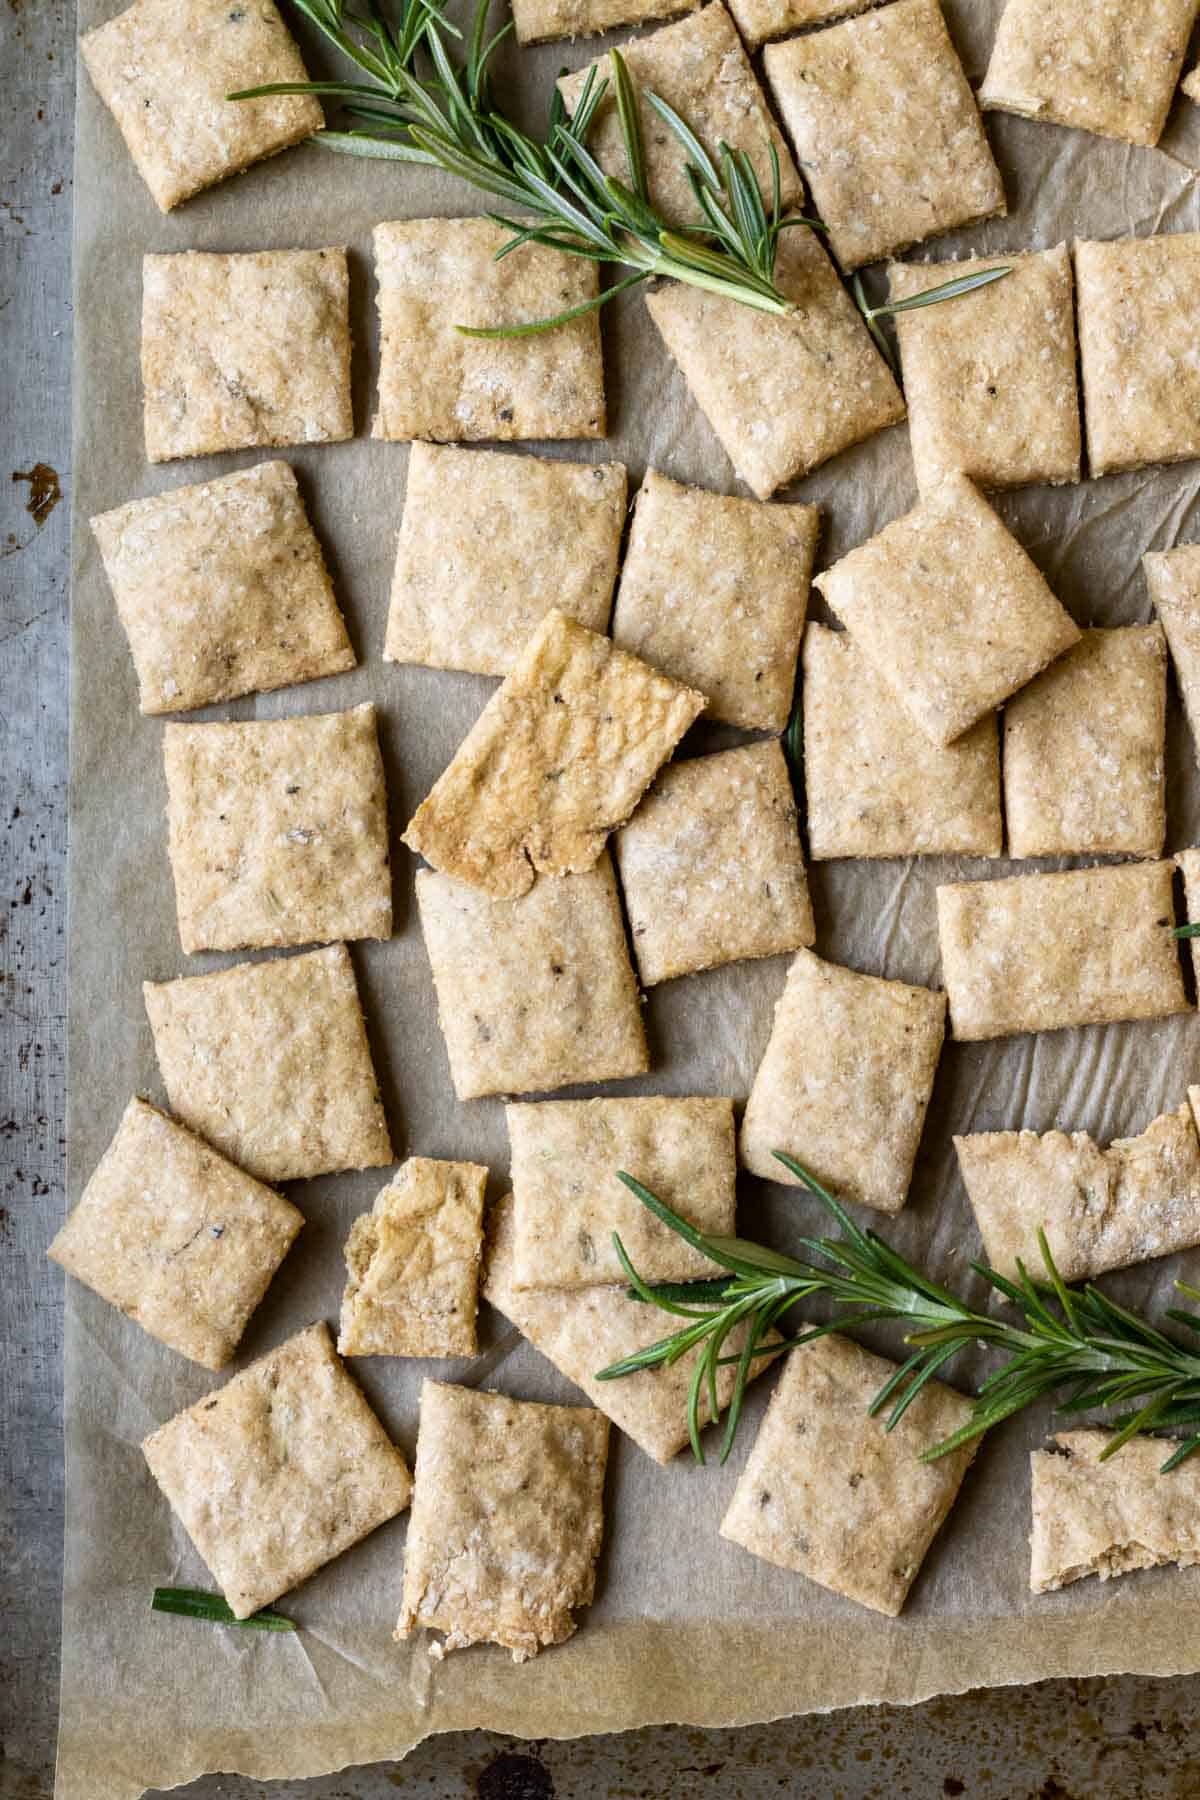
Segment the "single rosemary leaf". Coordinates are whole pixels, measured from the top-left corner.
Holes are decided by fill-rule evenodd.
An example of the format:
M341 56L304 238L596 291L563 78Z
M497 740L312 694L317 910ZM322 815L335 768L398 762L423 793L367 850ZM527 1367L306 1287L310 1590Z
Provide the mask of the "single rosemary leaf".
M1174 928L1171 935L1178 939L1190 939L1200 936L1200 923L1188 923Z
M236 1618L221 1594L198 1589L155 1587L151 1602L151 1609L222 1624L261 1630L295 1632L298 1628L293 1621L269 1609L264 1609L244 1619Z

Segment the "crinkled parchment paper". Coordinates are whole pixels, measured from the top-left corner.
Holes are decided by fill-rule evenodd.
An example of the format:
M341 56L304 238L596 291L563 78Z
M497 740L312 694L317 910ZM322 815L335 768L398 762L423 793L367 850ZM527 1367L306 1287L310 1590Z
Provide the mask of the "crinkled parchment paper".
M212 1383L79 1286L66 1284L67 1519L60 1792L61 1800L121 1800L213 1770L294 1777L403 1753L424 1734L480 1725L532 1736L564 1736L670 1720L722 1726L865 1701L910 1702L972 1686L1111 1671L1170 1673L1200 1668L1195 1624L1200 1572L1160 1571L1035 1599L1028 1594L1028 1448L1044 1436L1047 1414L1012 1423L986 1443L902 1617L887 1621L752 1558L716 1534L770 1383L754 1398L730 1466L660 1468L615 1433L598 1597L572 1642L521 1668L486 1647L434 1664L420 1645L393 1644L406 1522L397 1519L286 1599L304 1631L293 1637L222 1630L148 1611L155 1583L213 1584L144 1468L138 1441ZM368 440L376 352L369 244L377 220L482 210L468 189L434 174L295 149L162 218L135 174L111 120L81 77L77 168L70 1151L72 1205L134 1090L162 1098L139 983L232 960L181 955L167 857L159 721L138 716L133 670L85 520L101 509L257 461L256 452L148 468L142 449L138 347L142 252L351 245L358 435L351 443L292 451L363 665L346 676L240 703L213 716L277 717L374 701L381 707L393 834L397 834L478 713L492 682L381 662L391 565L404 488L406 448ZM980 1247L950 1149L951 1130L1086 1128L1102 1139L1138 1131L1200 1075L1200 1020L1196 1017L946 1048L909 1207L886 1231L949 1280L978 1293L966 1262ZM991 114L988 125L1009 193L1011 216L916 254L1045 246L1067 237L1197 229L1200 110L1178 100L1163 150L1125 149L1092 137ZM1139 556L1200 535L1196 465L1005 497L999 506L1080 624L1116 625L1148 617ZM398 1151L489 1162L499 1192L508 1153L500 1103L455 1104L412 897L414 859L396 844L397 937L353 949ZM658 987L647 1003L654 1073L606 1091L747 1094L787 964L775 959L732 966ZM736 492L732 470L632 295L603 317L612 435L603 444L552 449ZM926 861L818 865L813 882L821 954L886 977L939 982L933 887L946 878L1005 872L1002 865ZM382 1181L371 1172L298 1184L292 1191L308 1222L244 1341L241 1365L316 1317L337 1317L345 1233ZM899 426L821 469L794 497L822 505L824 561L863 540L914 499L906 431ZM503 1322L487 1319L483 1357L438 1372L531 1399L571 1399L571 1388ZM353 1367L395 1438L412 1455L423 1364L373 1358ZM1176 702L1168 754L1172 851L1200 838L1200 781ZM745 1182L742 1227L780 1243L820 1222L804 1198ZM499 79L545 102L555 72L594 55L591 42L507 55ZM972 79L981 77L1000 0L952 0L950 18ZM1200 1253L1130 1272L1113 1286L1135 1304L1161 1307L1178 1272L1200 1279ZM83 0L84 28L118 9L119 0ZM697 733L700 748L733 739Z

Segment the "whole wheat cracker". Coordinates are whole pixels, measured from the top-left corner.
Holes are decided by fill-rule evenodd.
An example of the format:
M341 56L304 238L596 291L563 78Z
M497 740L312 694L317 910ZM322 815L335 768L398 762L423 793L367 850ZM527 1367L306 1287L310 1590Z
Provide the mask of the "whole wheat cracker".
M1164 553L1148 553L1141 558L1149 594L1165 635L1194 745L1200 744L1200 545L1180 545Z
M1177 853L1173 860L1183 876L1186 918L1188 922L1200 924L1200 848L1192 847ZM1189 939L1193 972L1200 980L1200 938Z
M386 1165L394 1160L349 952L343 943L300 955L237 965L227 970L160 983L144 982L143 994L161 1074L174 1112L184 1123L261 1181L287 1181L347 1169Z
M1033 1593L1048 1593L1094 1573L1103 1581L1136 1570L1167 1564L1186 1568L1200 1561L1200 1464L1190 1459L1165 1478L1159 1473L1169 1447L1160 1439L1136 1435L1110 1460L1101 1460L1112 1435L1104 1430L1076 1430L1056 1434L1048 1448L1030 1455L1032 1516L1030 1584Z
M429 1647L433 1657L483 1641L509 1648L515 1662L527 1661L543 1648L563 1642L576 1630L573 1614L592 1600L603 1529L603 1490L608 1448L608 1419L595 1409L519 1402L501 1395L426 1380L422 1387L412 1515L405 1550L402 1608L394 1636L403 1641L421 1627L444 1633L443 1641Z
M622 464L585 464L417 442L412 445L384 649L385 660L505 676L546 613L554 607L597 633L607 629L625 513L626 471Z
M610 831L628 818L656 772L706 703L703 695L670 679L554 609L547 615L408 825L402 840L444 873L473 884L498 898L515 898L528 891L538 876L583 872L598 859Z
M74 1208L48 1248L48 1255L69 1273L118 1308L160 1342L214 1371L230 1361L250 1318L304 1222L301 1214L290 1202L241 1171L183 1127L137 1096L130 1100L115 1135Z
M875 4L877 0L729 0L729 6L744 42L752 52L768 40L786 36L801 28L826 23L862 11Z
M218 1584L236 1618L246 1618L294 1587L405 1508L413 1486L406 1463L335 1353L326 1325L310 1326L151 1433L141 1445L151 1473Z
M557 39L601 34L622 26L672 18L701 4L701 0L514 0L512 13L517 41L523 45L535 44Z

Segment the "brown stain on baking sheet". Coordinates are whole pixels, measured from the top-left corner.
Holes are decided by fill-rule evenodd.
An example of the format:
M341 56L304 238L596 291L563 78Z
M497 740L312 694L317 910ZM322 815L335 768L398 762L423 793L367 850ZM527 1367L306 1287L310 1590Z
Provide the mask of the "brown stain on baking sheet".
M11 477L13 482L28 482L30 491L25 503L25 510L30 514L38 528L44 524L62 498L59 475L51 465L38 461L28 471L13 471Z

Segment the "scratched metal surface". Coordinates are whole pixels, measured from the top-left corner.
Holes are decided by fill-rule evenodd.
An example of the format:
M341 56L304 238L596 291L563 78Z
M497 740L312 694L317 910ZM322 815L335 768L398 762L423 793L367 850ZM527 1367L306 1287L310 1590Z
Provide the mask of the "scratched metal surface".
M60 1280L42 1254L62 1210L66 720L67 509L55 500L69 486L69 243L74 62L73 7L65 0L0 0L0 523L0 1619L0 1795L5 1800L47 1800L52 1793L61 1531ZM550 1800L603 1795L638 1800L754 1800L783 1793L799 1800L933 1800L942 1795L999 1800L1198 1800L1200 1793L1200 1680L1112 1679L969 1694L911 1709L862 1709L738 1732L659 1729L567 1743L524 1745L480 1733L430 1740L407 1761L308 1782L269 1784L213 1776L176 1792L202 1800L378 1800L398 1792L433 1800ZM819 1645L781 1638L780 1656L820 1654Z

